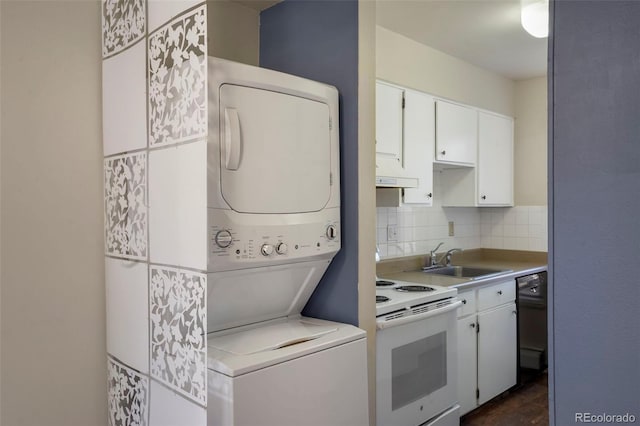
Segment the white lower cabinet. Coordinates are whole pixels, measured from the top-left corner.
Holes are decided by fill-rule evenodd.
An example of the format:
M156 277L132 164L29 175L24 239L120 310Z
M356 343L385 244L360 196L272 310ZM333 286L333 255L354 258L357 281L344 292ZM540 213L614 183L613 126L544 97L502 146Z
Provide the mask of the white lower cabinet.
M478 340L478 405L481 405L508 389L517 383L517 339L516 335L517 325L517 314L515 302L495 309L478 313L478 322L480 329Z
M460 406L460 415L464 414L474 409L477 405L476 391L477 383L477 362L476 358L477 342L477 335L476 328L477 316L475 314L457 319L458 335L458 402Z
M458 310L458 397L461 415L465 414L512 387L517 383L517 312L515 302L515 281L509 280L503 282L462 292L458 296L465 304Z

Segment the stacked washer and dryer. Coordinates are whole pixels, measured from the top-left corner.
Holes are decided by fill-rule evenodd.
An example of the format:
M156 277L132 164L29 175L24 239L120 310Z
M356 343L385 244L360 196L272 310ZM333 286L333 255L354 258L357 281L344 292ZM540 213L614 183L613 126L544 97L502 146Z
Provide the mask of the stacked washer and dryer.
M207 314L208 392L207 425L368 425L367 369L365 332L351 325L300 316L302 310L341 245L339 165L338 94L334 87L282 73L209 57L208 216L208 273Z

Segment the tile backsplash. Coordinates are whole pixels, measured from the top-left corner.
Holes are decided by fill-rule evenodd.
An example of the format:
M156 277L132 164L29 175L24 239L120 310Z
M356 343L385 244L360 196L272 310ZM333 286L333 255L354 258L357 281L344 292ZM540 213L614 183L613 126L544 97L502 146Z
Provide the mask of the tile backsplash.
M480 215L476 208L451 208L412 206L403 205L397 208L377 208L377 243L382 258L388 258L427 253L436 247L440 242L445 242L439 251L456 247L465 249L481 247L481 230ZM450 238L448 222L454 221L454 236ZM395 239L393 235L394 227L396 231Z
M480 208L480 229L481 243L480 247L487 248L539 251L547 251L548 232L547 217L547 206L518 206L510 208Z
M395 208L377 208L377 242L381 258L389 258L425 254L435 248L440 242L444 242L438 253L453 248L471 249L476 248L489 248L536 251L547 251L547 206L519 206L508 208L489 208L443 207L436 202L433 207L405 205ZM449 236L449 222L453 222L454 236Z

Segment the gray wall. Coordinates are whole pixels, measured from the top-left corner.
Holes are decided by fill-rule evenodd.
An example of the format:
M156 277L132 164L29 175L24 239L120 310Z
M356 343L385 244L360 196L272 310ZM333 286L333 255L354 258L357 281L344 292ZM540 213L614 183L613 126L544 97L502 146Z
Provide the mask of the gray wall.
M553 33L550 42L551 56L549 105L550 111L550 204L551 226L550 252L553 293L553 333L550 383L552 395L550 411L556 425L574 424L576 413L633 414L640 422L640 277L638 270L640 247L640 54L640 1L556 1L552 6L554 12Z
M305 315L358 325L358 113L358 1L341 1L321 0L315 1L287 0L261 12L260 26L260 66L285 72L334 85L340 91L341 189L341 202L342 249L335 258L304 310Z
M207 41L208 55L257 66L259 62L259 12L237 1L225 0L207 0Z
M4 426L98 426L107 424L104 257L102 136L101 131L101 4L95 1L0 1L2 42L1 111L2 130L1 186L2 198L1 225L2 264L1 331L2 354L1 359L2 415L0 422Z

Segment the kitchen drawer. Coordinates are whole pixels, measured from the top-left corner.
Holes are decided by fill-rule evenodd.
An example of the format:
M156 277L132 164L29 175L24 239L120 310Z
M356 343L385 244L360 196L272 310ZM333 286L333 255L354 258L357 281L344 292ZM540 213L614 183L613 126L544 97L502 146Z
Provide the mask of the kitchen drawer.
M459 318L476 312L476 290L471 290L467 291L458 293L458 299L463 302L463 305L458 309L457 316Z
M478 307L478 311L482 311L506 303L514 301L516 296L515 283L514 279L482 288L478 289L478 299L477 303Z

